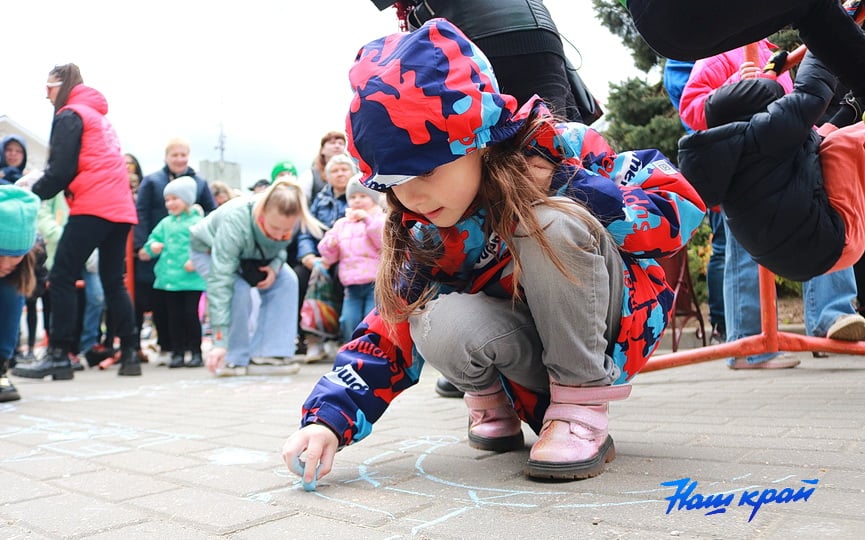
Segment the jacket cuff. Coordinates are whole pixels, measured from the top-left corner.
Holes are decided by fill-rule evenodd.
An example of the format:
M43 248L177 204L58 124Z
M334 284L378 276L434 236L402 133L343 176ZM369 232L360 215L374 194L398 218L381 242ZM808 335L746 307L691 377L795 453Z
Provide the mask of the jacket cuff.
M218 347L223 348L227 348L228 335L228 328L216 327L212 327L212 345L214 348Z
M325 426L332 430L336 435L338 439L340 448L352 443L352 430L347 418L347 414L343 411L327 403L322 403L320 406L309 411L304 415L301 421L301 426L304 427L311 424L320 424ZM347 440L345 436L349 437Z

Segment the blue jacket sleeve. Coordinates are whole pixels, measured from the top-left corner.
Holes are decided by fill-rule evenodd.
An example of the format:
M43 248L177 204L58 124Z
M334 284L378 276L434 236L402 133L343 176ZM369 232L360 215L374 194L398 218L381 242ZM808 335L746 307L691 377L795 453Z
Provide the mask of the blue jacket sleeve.
M413 347L407 322L399 324L392 334L377 312L373 310L355 330L353 340L343 346L336 357L332 371L320 379L303 405L302 426L317 422L326 425L338 435L340 447L362 440L371 432L373 423L378 420L395 397L405 389L417 383L423 363L419 356L412 354Z

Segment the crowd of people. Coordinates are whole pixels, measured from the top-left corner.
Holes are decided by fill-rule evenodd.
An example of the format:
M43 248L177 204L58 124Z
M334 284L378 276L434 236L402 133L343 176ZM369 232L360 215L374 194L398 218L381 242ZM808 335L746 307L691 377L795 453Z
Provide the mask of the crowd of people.
M270 177L243 192L218 181L208 182L189 165L191 146L184 138L170 138L165 147L163 168L145 176L135 155L122 152L118 137L106 119L107 101L99 91L86 85L75 63L52 68L46 84L47 97L56 109L45 170L28 169L26 139L13 135L3 138L0 182L4 191L4 211L17 212L16 219L4 219L3 227L26 228L32 235L3 249L3 281L14 286L4 290L15 302L4 299L1 400L9 401L21 398L8 376L72 380L75 371L118 364L118 375L138 376L144 361L175 368L208 366L218 376L245 374L254 363L276 364L295 372L301 363L319 361L331 356L370 308L377 255L383 210L374 191L357 195L349 214L351 224L370 224L366 243L356 242L354 227L346 226L323 242L325 230L346 216L349 180L358 170L345 151L346 135L335 131L326 133L308 171L301 175L289 160L279 160ZM350 316L329 342L302 332L297 322L312 264L321 264L340 292L335 307L339 314L342 302L341 276L349 278ZM41 311L45 347L37 347L38 316ZM129 285L124 281L129 258L133 269ZM319 241L328 255L327 261L319 256ZM355 251L367 262L358 264ZM341 273L338 261L348 261Z
M747 266L732 254L745 254L779 274L806 282L806 313L811 333L837 339L865 340L865 319L855 311L849 268L865 252L865 172L860 100L865 96L864 56L841 62L837 46L865 51L865 35L835 0L776 1L720 19L699 35L671 31L671 8L705 17L706 2L622 0L648 43L688 74L666 86L690 133L679 142L679 169L657 149L614 150L601 134L579 120L579 106L561 90L567 71L554 44L554 24L533 28L549 35L521 53L550 62L542 71L556 74L548 93L517 98L502 89L491 65L516 62L505 52L487 59L482 44L494 50L503 40L473 42L468 33L478 27L424 16L416 2L397 2L411 29L363 45L349 74L353 94L344 132L327 132L310 169L302 174L284 159L243 195L204 179L189 166L190 145L181 138L168 141L163 169L145 177L133 156L124 155L105 114L108 105L101 93L85 85L74 63L50 71L46 90L56 112L46 170L26 172L26 145L14 137L1 165L8 186L0 186L0 297L4 311L0 349L3 402L21 398L5 371L20 377L70 379L81 360L107 367L115 360L121 376L141 375L143 322L150 313L159 350L169 368L206 366L217 376L245 375L257 364L279 365L294 373L302 363L333 356L333 367L313 387L301 410L300 428L284 443L283 459L308 487L332 470L337 450L366 438L395 396L416 383L426 362L438 369L449 394L463 396L468 409L468 442L474 448L502 453L524 447L523 422L537 434L525 470L533 478L567 480L597 476L616 455L608 418L608 402L628 398L631 381L655 350L672 315L674 296L657 260L682 250L711 207L717 207L716 232L725 232L723 293L711 320L719 335L731 341L748 333L753 323L740 290ZM735 48L756 41L764 64L771 54L764 35L794 22L810 49L795 78L763 76L764 69L739 56ZM334 286L340 329L332 340L301 325L300 311L312 278L324 271ZM51 293L47 349L35 356L29 334L19 356L18 320L40 288ZM91 338L86 298L99 288L85 279L89 256L104 298L101 338ZM799 361L773 356L729 359L732 369L793 368ZM836 101L836 76L851 91L842 108L826 118L826 109ZM128 244L135 260L133 296L122 281ZM43 209L50 218L37 239L36 222ZM544 9L541 1L528 1L531 10ZM39 264L49 272L40 287ZM202 335L213 345L203 351Z

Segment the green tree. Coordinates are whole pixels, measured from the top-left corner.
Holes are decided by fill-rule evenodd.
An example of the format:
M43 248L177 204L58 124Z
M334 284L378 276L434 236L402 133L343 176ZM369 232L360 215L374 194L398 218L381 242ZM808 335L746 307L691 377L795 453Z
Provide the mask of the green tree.
M619 150L638 148L657 148L676 163L678 139L684 134L677 112L672 106L660 81L653 85L634 77L620 83L611 83L608 97L606 118L608 125L604 133L612 145ZM596 16L609 31L622 39L623 43L632 51L635 67L647 73L655 67L663 67L664 60L652 50L635 29L628 13L620 3L614 0L593 0Z

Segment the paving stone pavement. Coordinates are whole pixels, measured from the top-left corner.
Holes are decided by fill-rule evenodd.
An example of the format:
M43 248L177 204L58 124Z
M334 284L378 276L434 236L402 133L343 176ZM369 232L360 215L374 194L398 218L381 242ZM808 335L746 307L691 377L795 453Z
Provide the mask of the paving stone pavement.
M611 404L611 426L618 455L601 477L562 483L529 481L521 471L535 436L526 428L526 449L501 455L474 450L466 445L466 413L462 401L434 395L435 371L427 368L419 384L398 397L367 439L338 453L335 470L307 493L281 463L280 450L285 438L296 429L301 404L315 380L328 370L327 364L305 365L299 374L216 379L202 369L174 369L145 364L143 377L118 377L115 370L77 373L73 382L13 378L24 399L0 405L0 538L197 539L224 538L450 539L502 537L536 539L611 538L863 538L865 517L865 358L837 355L821 360L800 352L800 368L769 372L732 372L716 361L638 375L631 398Z

